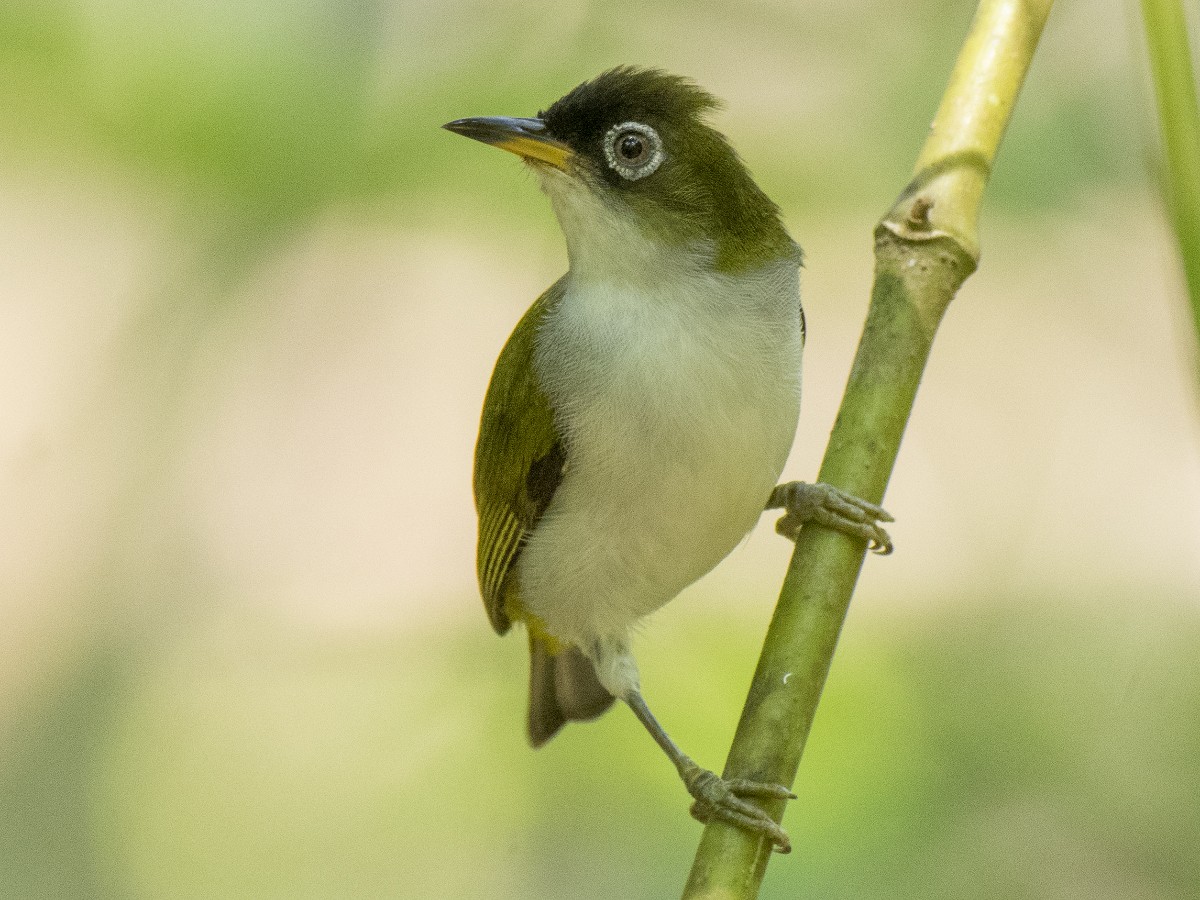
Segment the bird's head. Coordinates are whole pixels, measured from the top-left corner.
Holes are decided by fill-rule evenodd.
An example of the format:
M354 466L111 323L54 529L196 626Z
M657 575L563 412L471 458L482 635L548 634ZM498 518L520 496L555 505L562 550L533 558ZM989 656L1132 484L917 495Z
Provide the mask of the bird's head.
M800 253L779 221L779 208L762 193L725 137L708 124L706 117L718 104L714 97L687 80L658 70L618 67L580 85L533 118L482 117L450 121L444 128L518 154L538 173L566 235L573 267L580 256L636 254L643 245L693 248L708 253L719 269L736 271Z

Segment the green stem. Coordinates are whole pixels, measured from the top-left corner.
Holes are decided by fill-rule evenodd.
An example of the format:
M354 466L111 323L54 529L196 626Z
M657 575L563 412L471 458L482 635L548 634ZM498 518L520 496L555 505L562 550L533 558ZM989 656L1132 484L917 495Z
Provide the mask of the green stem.
M1200 115L1183 6L1178 0L1142 0L1151 68L1156 91L1166 163L1162 186L1180 249L1196 332L1200 340Z
M877 228L875 280L866 324L819 477L873 503L882 500L939 322L955 293L976 266L978 212L991 167L1049 11L1052 0L982 0L911 181ZM820 527L805 527L800 534L724 772L725 776L792 785L864 556L864 544ZM706 826L684 894L685 900L756 898L770 855L770 845L760 836L718 821ZM778 820L783 802L763 803Z

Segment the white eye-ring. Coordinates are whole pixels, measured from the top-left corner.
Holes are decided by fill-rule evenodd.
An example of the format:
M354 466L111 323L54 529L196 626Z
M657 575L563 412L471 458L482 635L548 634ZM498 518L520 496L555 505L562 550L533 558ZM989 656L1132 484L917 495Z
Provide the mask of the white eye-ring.
M661 138L653 128L641 123L629 121L616 125L609 129L604 138L604 150L609 166L627 180L637 180L652 174L665 159Z

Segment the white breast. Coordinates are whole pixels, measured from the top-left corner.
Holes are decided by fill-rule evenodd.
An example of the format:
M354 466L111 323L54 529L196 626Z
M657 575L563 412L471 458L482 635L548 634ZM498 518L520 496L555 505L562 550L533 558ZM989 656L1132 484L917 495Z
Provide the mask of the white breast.
M577 276L574 264L563 300L542 322L534 365L552 402L567 449L567 473L521 556L518 570L522 601L557 637L578 644L604 637L623 638L633 621L658 608L725 557L756 522L789 454L799 412L801 336L797 263L783 260L750 274L715 274L706 257L666 252L642 279Z

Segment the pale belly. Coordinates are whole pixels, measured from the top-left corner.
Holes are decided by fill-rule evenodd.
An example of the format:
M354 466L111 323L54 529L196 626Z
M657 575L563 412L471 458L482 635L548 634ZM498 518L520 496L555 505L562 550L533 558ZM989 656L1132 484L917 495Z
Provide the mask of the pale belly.
M786 459L791 435L778 426L767 430L760 418L740 430L694 434L686 453L664 452L662 448L630 445L607 449L605 462L584 457L570 468L549 509L522 553L518 566L522 601L556 637L577 645L601 637L622 638L632 623L666 603L688 585L717 565L756 524Z
M576 386L567 413L568 464L564 479L517 562L521 601L559 639L581 645L603 638L624 639L634 621L657 609L720 562L756 523L788 457L799 412L799 333L778 335L777 345L739 352L738 336L722 336L733 343L714 352L711 335L689 336L672 332L673 323L664 323L664 334L654 337L652 323L641 322L618 351L607 354L600 369L589 375L587 359L572 358L582 389Z

